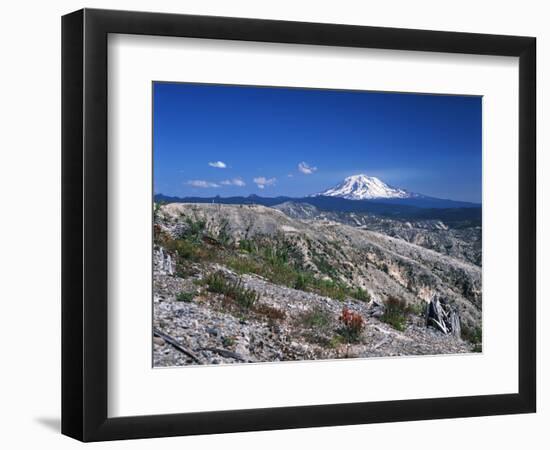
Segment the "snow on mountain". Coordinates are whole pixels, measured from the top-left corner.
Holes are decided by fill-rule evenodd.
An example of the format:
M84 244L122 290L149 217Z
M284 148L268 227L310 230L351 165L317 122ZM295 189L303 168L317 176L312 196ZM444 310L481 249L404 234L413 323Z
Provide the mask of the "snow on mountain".
M329 189L312 196L324 196L337 197L354 200L377 199L404 198L409 198L418 197L420 196L402 189L392 187L375 177L371 177L364 174L348 176L344 181Z

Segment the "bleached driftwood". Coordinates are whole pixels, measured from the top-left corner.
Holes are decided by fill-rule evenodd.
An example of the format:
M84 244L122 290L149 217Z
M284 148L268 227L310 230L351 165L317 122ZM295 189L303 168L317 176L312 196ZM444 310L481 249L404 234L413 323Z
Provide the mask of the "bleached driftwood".
M456 337L460 337L461 332L460 321L460 317L457 310L446 303L443 303L437 295L434 295L428 305L426 316L426 322L427 326L432 326L445 334L450 334Z
M154 335L161 338L166 342L174 347L174 348L183 353L192 359L197 363L202 364L198 356L194 354L191 350L187 349L180 344L176 339L165 333L161 331L154 327Z

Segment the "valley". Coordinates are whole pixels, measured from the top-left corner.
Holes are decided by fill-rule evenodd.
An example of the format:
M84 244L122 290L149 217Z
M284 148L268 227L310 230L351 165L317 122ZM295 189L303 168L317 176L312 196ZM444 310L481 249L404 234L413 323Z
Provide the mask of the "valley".
M482 305L481 282L481 228L479 222L462 217L454 220L390 218L372 213L324 210L305 202L284 201L270 205L180 202L154 204L154 365L158 366L414 355L426 355L480 351Z

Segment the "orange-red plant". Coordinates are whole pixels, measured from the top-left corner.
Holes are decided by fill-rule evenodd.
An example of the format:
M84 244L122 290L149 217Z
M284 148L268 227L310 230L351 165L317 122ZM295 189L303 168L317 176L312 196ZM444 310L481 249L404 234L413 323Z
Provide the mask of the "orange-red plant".
M359 337L364 328L364 321L361 315L350 310L346 307L344 307L340 316L339 321L343 324L342 333L348 340L350 342L356 341Z

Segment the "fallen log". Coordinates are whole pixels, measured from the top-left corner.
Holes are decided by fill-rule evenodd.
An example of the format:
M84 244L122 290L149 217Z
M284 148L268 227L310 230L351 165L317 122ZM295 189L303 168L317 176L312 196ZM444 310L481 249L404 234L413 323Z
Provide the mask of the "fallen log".
M191 350L187 349L180 344L176 339L165 333L161 331L154 327L153 331L155 336L162 338L166 342L171 345L176 349L192 359L196 362L202 365L202 363L196 354L194 354Z

